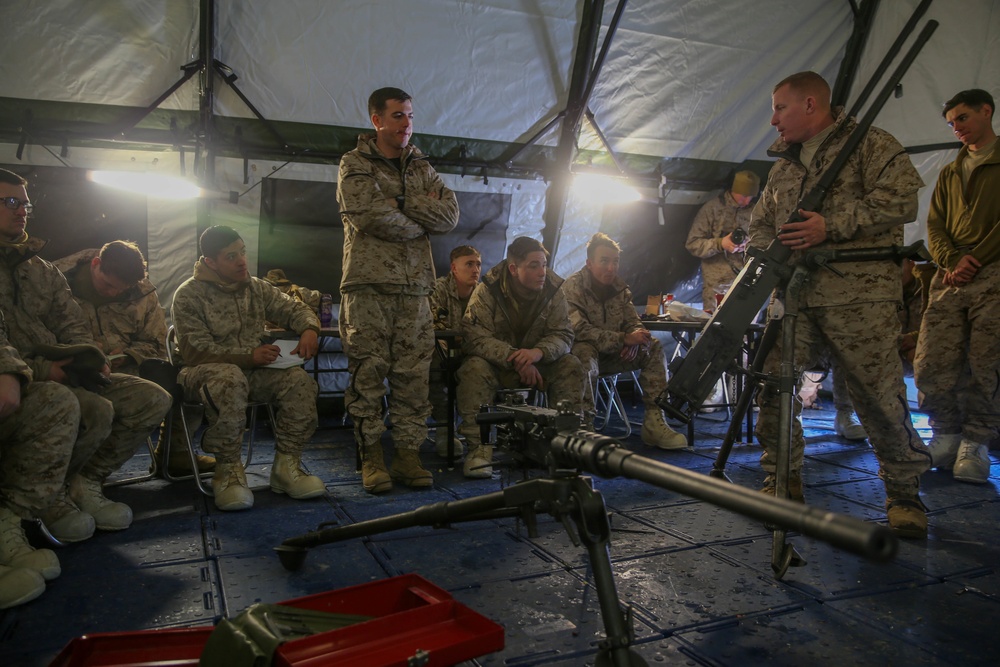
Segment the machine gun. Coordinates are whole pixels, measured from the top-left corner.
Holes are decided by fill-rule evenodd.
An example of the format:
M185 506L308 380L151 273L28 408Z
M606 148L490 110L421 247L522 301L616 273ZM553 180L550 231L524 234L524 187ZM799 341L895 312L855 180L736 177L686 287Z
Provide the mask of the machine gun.
M718 308L703 329L699 338L684 357L676 359L670 368L671 374L666 391L655 400L669 416L687 423L712 392L719 378L734 366L746 332L774 290L791 278L792 268L787 265L791 250L776 237L764 251L752 248L747 252L751 257ZM937 21L929 21L866 113L859 121L837 156L812 189L798 203L786 223L802 221L799 210L820 211L827 192L870 128L882 107L937 26ZM765 334L765 340L773 341L777 334Z
M530 479L482 496L432 504L404 513L343 526L324 528L285 540L276 550L285 569L296 570L302 566L310 547L416 526L446 527L455 522L515 517L523 519L530 537L537 537L537 513L547 513L560 520L575 545L583 544L587 550L606 635L599 647L597 666L638 667L647 663L629 648L634 637L630 614L621 608L612 573L610 554L610 524L603 498L581 470L607 478L622 477L638 480L726 508L752 518L799 532L876 561L888 561L894 556L899 543L886 527L769 496L635 454L613 438L580 430L580 418L575 412L528 406L512 396L500 405L486 407L476 418L484 431L496 430L496 444L510 454L514 462L525 467L540 467L548 471L548 477Z

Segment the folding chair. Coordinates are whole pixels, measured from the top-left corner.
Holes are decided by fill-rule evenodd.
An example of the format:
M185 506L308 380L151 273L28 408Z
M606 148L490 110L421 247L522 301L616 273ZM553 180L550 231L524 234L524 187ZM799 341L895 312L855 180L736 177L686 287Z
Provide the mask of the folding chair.
M594 388L595 412L594 427L596 431L601 432L606 428L611 416L613 410L623 422L625 427L624 437L631 435L632 427L626 409L619 393L617 385L620 373L598 375Z
M197 455L192 436L192 431L184 409L202 407L201 402L185 400L183 387L178 383L175 379L171 392L174 399L171 409L167 416L164 438L165 442L161 445L163 460L168 462L172 437L172 420L174 411L179 409L184 431L184 441L193 471L197 469ZM258 408L266 408L273 428L275 418L272 406L268 402L258 401L248 401L249 419L249 432L246 456L242 464L245 470L250 464L252 459ZM200 492L208 496L214 496L210 486L205 485L200 474L174 476L170 474L168 465L163 465L163 476L170 481L194 480ZM180 370L176 357L175 338L175 330L172 324L168 329L166 343L168 361L176 373ZM204 475L210 476L209 472Z

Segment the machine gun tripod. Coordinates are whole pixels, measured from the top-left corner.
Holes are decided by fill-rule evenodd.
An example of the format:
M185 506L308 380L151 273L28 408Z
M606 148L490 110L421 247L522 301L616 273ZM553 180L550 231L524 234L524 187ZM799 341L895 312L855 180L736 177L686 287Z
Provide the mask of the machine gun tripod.
M899 543L885 527L769 496L635 454L610 437L579 430L580 416L572 412L522 405L509 398L508 403L488 408L476 418L485 432L495 425L498 445L510 453L515 462L546 469L549 476L528 480L483 496L427 505L411 511L349 525L322 529L287 539L276 550L285 569L298 570L303 564L310 547L416 526L446 527L457 522L517 517L524 521L530 537L537 537L537 513L548 513L563 523L574 543L586 546L607 638L601 641L596 662L597 666L638 667L647 663L630 648L633 637L630 615L619 604L610 561L610 525L603 498L582 470L608 478L623 476L696 498L762 521L811 536L876 561L892 559Z

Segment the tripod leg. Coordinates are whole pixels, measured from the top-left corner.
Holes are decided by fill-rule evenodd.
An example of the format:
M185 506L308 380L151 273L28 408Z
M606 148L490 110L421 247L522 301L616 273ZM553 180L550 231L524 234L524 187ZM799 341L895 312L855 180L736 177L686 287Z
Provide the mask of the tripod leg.
M756 394L757 386L756 378L763 367L764 361L773 347L781 328L779 320L769 320L762 335L761 340L757 348L747 381L747 385L741 394L734 411L730 425L717 457L709 474L714 477L728 480L724 471L734 444L742 427L742 422L748 411ZM748 430L748 440L753 436Z
M791 306L786 305L786 313L781 321L782 345L782 354L779 377L779 431L777 445L777 458L775 474L775 494L777 498L789 498L790 453L793 431L795 388L796 381L794 365L795 346L795 329L798 316L797 301L797 291L790 288L788 302ZM773 532L772 557L771 565L777 579L781 579L789 566L805 564L803 560L786 541L787 529L781 528Z
M609 549L610 539L610 526L603 498L598 491L594 490L589 479L577 477L574 481L574 497L576 504L574 519L578 527L580 538L587 549L607 638L601 643L595 665L602 667L647 667L645 660L629 649L632 639L632 629L620 605L612 572Z

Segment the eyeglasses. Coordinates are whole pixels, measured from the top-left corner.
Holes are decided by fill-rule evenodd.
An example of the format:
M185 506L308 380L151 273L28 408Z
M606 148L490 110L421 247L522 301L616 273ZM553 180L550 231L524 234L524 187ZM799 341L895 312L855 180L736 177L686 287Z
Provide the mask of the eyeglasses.
M7 208L15 211L23 206L26 213L31 213L33 209L33 205L28 201L22 200L16 197L11 196L11 197L0 198L4 206Z

